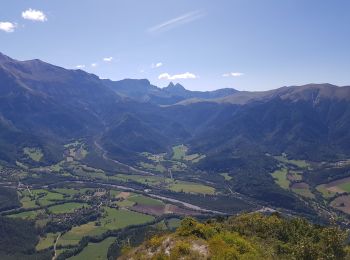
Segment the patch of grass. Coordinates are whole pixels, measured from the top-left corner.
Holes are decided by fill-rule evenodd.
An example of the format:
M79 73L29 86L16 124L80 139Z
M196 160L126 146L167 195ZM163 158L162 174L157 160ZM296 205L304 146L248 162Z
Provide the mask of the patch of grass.
M40 148L34 148L26 147L23 149L23 153L28 156L28 157L34 161L39 162L43 158L43 154Z
M176 218L172 218L168 220L167 221L167 225L169 229L175 229L179 227L181 223L181 219Z
M342 183L338 185L337 186L346 192L350 192L350 182L344 182L346 183Z
M63 195L59 193L51 192L48 191L45 196L37 200L41 206L46 206L54 203L58 201L64 200L64 196Z
M42 250L50 247L53 246L56 239L58 235L58 233L47 233L45 237L40 237L39 243L36 246L36 250Z
M304 187L306 188L292 188L292 191L295 193L307 198L313 198L315 197L313 193L309 190L311 189Z
M88 205L84 203L68 202L70 203L66 203L59 205L52 206L47 209L52 213L55 214L67 213L74 212L74 210L81 208L85 206L87 206Z
M62 194L66 195L70 195L70 196L80 193L80 191L75 189L57 188L59 189L54 189L54 191L55 191Z
M124 200L118 201L116 204L120 207L131 207L136 203L127 199Z
M275 181L278 185L284 189L288 189L290 184L290 182L287 178L287 170L286 168L282 168L282 169L276 171L272 173L272 175L275 179Z
M118 229L123 228L130 225L142 224L154 220L154 217L140 213L135 212L121 209L105 208L104 214L99 220L99 225L94 224L97 222L90 222L73 228L62 236L59 241L59 245L76 245L82 237L87 236L95 236L100 235L105 232L109 230L114 230Z
M136 203L140 205L151 206L165 205L164 204L162 201L151 198L146 196L140 195L133 195L135 196L131 196L127 199L129 200Z
M140 213L124 210L119 210L111 208L106 208L106 216L104 216L101 222L101 223L104 228L113 230L114 229L118 229L123 228L129 225L132 225L145 223L154 220L154 217Z
M214 194L216 190L212 187L205 185L192 182L188 182L184 181L176 180L175 181L169 178L167 178L156 176L129 175L119 174L111 178L126 182L132 180L144 184L152 186L158 186L156 187L162 186L163 188L171 190L177 192L197 193L208 194Z
M232 177L227 173L220 173L220 175L224 177L226 181L230 181L233 177Z
M166 169L164 166L159 163L155 165L148 163L142 162L141 161L139 165L143 168L148 170L152 170L157 171L161 173L163 173L167 170Z
M173 154L172 159L175 160L183 160L186 155L186 154L188 150L188 148L184 145L183 144L181 145L175 146L171 149L173 149Z
M194 193L209 194L213 194L215 193L215 189L212 187L201 184L194 183L190 182L180 181L175 181L169 185L169 189L176 192Z
M28 211L15 214L9 215L10 218L14 218L31 219L35 219L39 214L43 214L45 212L42 210L31 210L33 211Z
M287 157L283 156L274 156L275 159L284 163L291 164L300 168L308 168L309 166L309 164L304 160L289 160Z
M87 247L85 247L81 253L69 259L73 260L83 260L92 259L96 260L100 259L103 260L107 259L107 254L109 246L116 240L112 237L108 237L110 238L107 238L101 242L97 243L89 243Z
M78 226L73 227L70 231L61 236L57 244L60 245L64 246L71 245L77 245L82 238L83 237L89 235L94 235L97 229L102 228L97 226L96 227L95 222L90 222L85 224ZM103 231L99 233L99 234L103 233Z
M336 193L332 192L333 191L328 190L324 184L320 185L319 185L315 188L324 196L322 197L329 198L333 197Z
M197 153L195 154L187 155L183 158L187 161L189 161L193 163L197 163L198 162L206 157L207 156L203 155Z
M35 204L35 200L29 197L25 196L26 197L23 197L20 201L22 205L22 208L33 208L38 206Z

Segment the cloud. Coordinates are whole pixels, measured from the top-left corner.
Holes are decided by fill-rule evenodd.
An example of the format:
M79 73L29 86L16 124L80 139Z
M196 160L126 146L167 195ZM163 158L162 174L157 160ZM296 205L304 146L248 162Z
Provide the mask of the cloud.
M163 63L161 62L159 62L155 64L153 63L151 66L152 69L161 67L162 65L163 67Z
M198 10L197 11L193 11L180 16L164 22L160 24L156 25L146 30L150 33L156 33L170 30L178 26L186 24L201 18L206 14L202 11Z
M102 59L104 60L103 61L107 62L111 62L113 59L113 57L107 57Z
M221 76L225 77L239 77L244 75L244 73L236 72L229 72L231 73L226 73Z
M97 67L99 65L97 63L93 63L92 62L91 67Z
M85 68L85 65L77 65L76 67L77 69L81 69Z
M8 33L14 32L15 28L16 28L16 24L9 22L0 22L0 30L4 31Z
M31 8L27 10L22 12L22 16L23 18L28 20L44 22L47 21L47 18L45 14L41 11L33 9L31 9Z
M196 75L188 72L185 73L181 74L179 74L171 75L167 73L163 73L158 76L158 79L175 80L178 79L196 79L197 77Z

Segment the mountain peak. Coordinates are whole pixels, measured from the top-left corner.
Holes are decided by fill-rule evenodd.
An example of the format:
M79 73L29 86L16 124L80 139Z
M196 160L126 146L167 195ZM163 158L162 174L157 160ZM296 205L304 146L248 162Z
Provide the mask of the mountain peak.
M0 62L4 62L11 61L14 60L4 54L0 52Z
M186 90L182 85L178 83L174 84L173 82L170 82L168 86L164 88L167 89L169 90L170 89L176 90L174 89L181 90Z

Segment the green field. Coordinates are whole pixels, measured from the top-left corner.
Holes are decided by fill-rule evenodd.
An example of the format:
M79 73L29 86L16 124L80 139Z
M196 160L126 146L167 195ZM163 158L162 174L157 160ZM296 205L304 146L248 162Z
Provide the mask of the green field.
M28 156L28 157L34 161L38 162L42 159L43 155L43 154L40 148L34 148L26 147L23 149L23 153Z
M54 191L65 195L69 195L71 196L76 194L81 193L81 190L76 189L72 189L71 187L71 189L63 188L57 188L59 189L54 189Z
M229 181L233 178L227 173L220 173L220 175L224 177L226 181Z
M15 214L9 215L9 217L14 218L30 219L34 219L40 214L45 212L42 210L31 210L33 211L28 211Z
M45 237L40 237L40 241L39 242L36 246L36 250L42 250L50 247L53 246L56 239L58 235L58 233L47 233Z
M198 162L206 157L205 155L197 154L198 153L194 154L187 155L183 158L187 161L189 161L193 163L197 163Z
M177 192L195 193L210 194L214 194L216 190L212 187L197 183L177 180L173 180L169 178L154 176L131 175L125 175L119 174L112 177L114 179L124 181L126 182L131 180L134 181L152 186L162 186L163 188L171 190Z
M140 195L129 196L128 200L136 203L140 205L151 206L165 205L164 204L162 201L158 200L148 197L141 195Z
M313 198L315 197L313 193L312 194L309 188L292 188L292 191L295 192L295 193L307 198Z
M346 192L350 192L350 180L349 182L345 182L341 184L337 185L337 186Z
M62 194L54 192L46 191L45 192L45 196L38 199L39 204L42 206L46 206L54 203L58 201L64 200L64 196Z
M127 199L119 201L116 203L119 207L123 207L123 208L127 207L131 207L135 205L135 202L131 201Z
M75 260L99 260L99 259L103 260L107 259L107 254L109 246L115 241L115 238L111 237L110 237L98 243L89 243L87 247L85 247L81 253L77 255L70 258L68 259Z
M74 227L68 232L61 237L58 244L63 245L76 245L83 236L93 236L100 235L105 232L109 230L114 230L126 227L127 226L137 224L142 224L154 220L154 217L147 215L131 211L119 209L109 208L105 208L104 216L100 220L100 225L96 225L95 222L90 222L86 224L80 226Z
M77 209L81 208L85 206L86 208L87 204L83 203L69 202L70 203L66 203L49 207L48 209L51 213L56 214L67 213L74 212L75 209Z
M176 181L174 182L169 184L169 189L176 192L194 193L209 194L213 194L215 193L215 189L212 187L201 184L194 183L190 182L180 181Z
M172 159L175 160L181 160L185 158L183 157L185 157L188 150L188 148L184 145L177 145L179 146L175 146L171 149L173 150L173 154Z
M288 189L290 184L290 182L287 178L287 170L286 168L282 168L282 169L276 171L272 173L272 175L275 179L275 182L281 187L285 189Z
M304 160L290 160L288 159L284 156L274 156L275 159L284 163L291 164L300 168L308 168L309 166L309 164Z
M147 163L143 162L142 163L141 161L140 166L145 169L150 170L156 171L162 173L166 172L166 169L162 164L158 163L154 165L154 164Z
M333 191L328 190L324 184L320 185L319 185L315 188L324 196L322 197L329 198L333 197L336 193L332 192Z
M21 197L20 201L22 205L22 208L33 208L38 206L35 204L35 200L27 196L26 196L22 198Z

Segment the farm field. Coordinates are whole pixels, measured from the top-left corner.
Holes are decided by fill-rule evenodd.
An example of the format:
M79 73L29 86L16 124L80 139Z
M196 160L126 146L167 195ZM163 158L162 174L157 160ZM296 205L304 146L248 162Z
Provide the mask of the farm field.
M326 197L331 197L336 194L339 193L339 194L343 193L350 192L350 177L347 177L345 178L330 182L331 183L324 184L317 186L317 190L318 190Z
M307 168L309 167L309 163L308 163L304 160L290 160L284 156L274 156L275 159L279 161L287 164L291 164L300 168Z
M291 186L292 191L304 197L310 198L314 198L315 197L313 193L311 192L308 184L303 182L299 183L296 183Z
M290 182L287 178L287 170L286 168L282 168L282 169L276 171L272 173L272 175L275 179L275 181L278 185L284 189L288 189L290 184Z
M58 233L49 233L44 237L40 237L39 243L36 246L36 250L42 250L50 247L53 246L56 239L58 235Z
M34 208L38 206L35 204L35 200L29 197L26 196L22 198L21 197L20 201L22 205L22 208Z
M319 185L315 188L322 194L322 196L326 198L330 198L334 196L335 194L336 196L336 192L334 192L328 189L325 184L321 184L323 185Z
M149 222L155 219L154 217L140 213L135 212L121 209L120 210L106 207L105 212L101 218L97 221L89 222L89 223L74 227L69 231L63 235L60 239L58 243L60 245L76 245L82 237L87 236L93 236L100 235L105 232L109 230L116 230L131 225L135 225Z
M343 195L334 199L330 204L330 206L341 211L345 213L350 214L350 195Z
M221 177L222 175L226 181L229 181L233 178L228 174L230 173L220 173Z
M160 187L171 190L177 192L195 193L204 194L215 194L215 189L209 186L197 183L185 181L177 180L173 180L167 177L153 176L131 175L127 175L117 174L116 176L110 177L114 179L126 182L131 180L137 182L148 185L153 186Z
M107 252L109 247L115 240L116 239L112 237L108 237L110 238L107 238L101 242L97 243L89 243L87 247L85 247L81 253L77 255L70 258L68 259L73 260L103 260L107 259Z
M35 219L39 214L43 214L45 212L42 210L33 210L31 211L27 211L23 212L10 215L9 216L9 217L14 218L31 219Z
M129 197L128 200L129 200L140 205L149 206L155 206L164 205L164 203L162 201L158 200L152 198L137 194L134 195Z
M185 158L183 157L185 157L188 150L188 148L184 145L177 145L179 146L175 146L171 149L173 150L173 154L172 159L175 160L181 160Z
M23 153L26 155L32 160L36 162L38 162L42 159L44 155L41 150L42 149L36 148L25 147L23 150Z
M169 189L176 192L194 193L205 194L213 194L215 193L215 189L212 187L206 185L189 182L181 181L176 181L174 182L169 184Z

